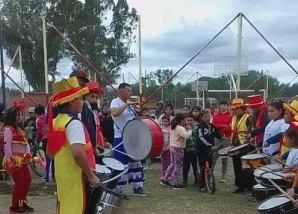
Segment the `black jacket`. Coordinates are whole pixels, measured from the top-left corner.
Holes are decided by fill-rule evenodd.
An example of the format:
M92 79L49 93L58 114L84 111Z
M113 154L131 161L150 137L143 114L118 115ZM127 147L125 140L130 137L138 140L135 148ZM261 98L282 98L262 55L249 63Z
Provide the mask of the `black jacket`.
M87 130L90 138L91 143L93 146L94 148L97 144L96 135L96 123L93 111L90 109L86 103L87 102L84 102L83 107L81 114L81 119Z
M222 139L223 138L223 134L211 123L208 124L204 123L199 123L198 126L196 137L197 147L198 153L210 153L211 151L211 149L214 145L214 138Z

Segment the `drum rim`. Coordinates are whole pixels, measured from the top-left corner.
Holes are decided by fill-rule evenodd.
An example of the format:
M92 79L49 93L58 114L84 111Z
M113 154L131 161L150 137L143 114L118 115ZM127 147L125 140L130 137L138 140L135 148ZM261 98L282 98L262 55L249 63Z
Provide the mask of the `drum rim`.
M106 164L106 165L108 168L112 168L112 169L117 171L121 171L125 170L125 166L118 160L114 158L110 157L106 157L101 160ZM122 170L116 169L113 168L107 165L104 161L104 159L111 159L116 161L122 165L123 167L123 169Z
M285 205L289 203L292 203L287 197L283 196L273 196L261 202L258 206L258 211L266 211L271 210L278 207ZM286 202L282 204L277 205L277 206L265 209L260 209L260 206L266 202L274 198L285 198L289 200L289 201Z
M234 151L239 151L235 149L239 147L241 148L243 148L249 145L250 144L246 143L238 146L236 146L229 151L229 152L233 150ZM241 146L242 147L240 147L240 146Z
M248 154L241 157L241 160L256 160L265 159L269 157L260 153L255 153L257 154ZM254 158L245 158L245 156L252 156L253 155L259 155L262 157Z
M154 122L158 125L153 119L140 119L134 118L134 119L127 122L124 127L122 133L122 138L124 150L126 151L126 146L125 146L126 144L124 143L124 139L123 137L124 131L127 125L132 121L136 120L141 121L141 122L146 124L146 127L149 131L151 136L152 142L153 140L153 136L151 131L146 123L141 120L150 120ZM149 155L152 149L153 145L153 143L151 143L151 148L145 158L142 159L146 159ZM130 157L132 160L137 161L142 161L134 158L134 157ZM129 155L131 155L130 153Z

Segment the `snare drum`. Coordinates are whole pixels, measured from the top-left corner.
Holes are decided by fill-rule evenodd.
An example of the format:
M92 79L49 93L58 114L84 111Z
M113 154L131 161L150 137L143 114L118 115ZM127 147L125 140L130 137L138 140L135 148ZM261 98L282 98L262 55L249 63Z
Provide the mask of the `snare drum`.
M231 157L236 156L240 156L240 157L244 155L245 155L250 152L250 144L243 144L239 146L237 146L228 151L228 155Z
M244 169L249 168L249 169L254 168L259 168L259 165L265 165L267 164L266 161L268 159L267 155L261 154L250 154L241 157L242 161L242 165Z
M274 187L274 185L267 179L269 178L274 182L280 187L284 189L293 187L292 186L292 183L285 181L283 176L283 172L271 172L267 173L261 175L261 180L260 184L266 187Z
M112 174L110 177L110 178L114 178L115 177L124 171L125 167L122 163L115 159L114 158L106 157L107 158L103 158L103 162L106 166L107 167L111 170ZM119 176L119 178L109 182L107 186L107 188L112 189L116 188L118 184L118 180L121 178Z
M260 182L261 178L261 175L266 173L269 172L276 172L281 171L283 170L283 166L280 164L270 164L259 168L254 171L254 175L257 181Z
M227 147L222 149L218 151L218 155L221 156L228 156L228 152L233 148L235 148L233 146L229 146Z
M276 196L278 197L273 197L266 200L261 203L258 207L258 212L264 214L280 214L284 213L289 214L297 214L297 210L294 207L293 203L287 198L283 196Z
M253 186L254 194L254 196L257 202L260 202L265 200L271 197L272 196L273 196L280 193L276 188L271 188L265 187L259 184L257 184Z
M108 180L111 176L111 171L106 167L102 165L96 164L96 170L95 175L99 178L101 182L101 187L105 188L107 185L106 183L102 183L104 181Z
M141 120L135 119L128 122L125 126L123 130L123 136L122 134L123 144L124 148L127 154L131 155L133 160L139 161L143 160L147 158L154 158L160 155L162 149L163 143L163 134L160 127L154 120L150 119L145 119Z

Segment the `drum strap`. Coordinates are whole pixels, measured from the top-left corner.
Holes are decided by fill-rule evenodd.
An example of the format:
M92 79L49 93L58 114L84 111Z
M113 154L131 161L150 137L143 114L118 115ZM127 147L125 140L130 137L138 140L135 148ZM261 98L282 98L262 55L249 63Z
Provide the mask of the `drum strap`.
M130 106L127 107L133 112L136 117L137 117L137 114L135 110ZM120 128L116 123L114 120L114 123L117 129L122 132L124 130L120 129ZM127 121L128 122L131 120Z

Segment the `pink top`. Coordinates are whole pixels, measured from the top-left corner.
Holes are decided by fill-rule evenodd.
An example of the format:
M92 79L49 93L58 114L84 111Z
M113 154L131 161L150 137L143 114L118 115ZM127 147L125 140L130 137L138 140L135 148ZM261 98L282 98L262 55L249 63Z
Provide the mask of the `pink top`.
M43 115L39 115L36 120L36 140L39 141L46 137L44 128L45 126L46 116L44 113Z
M12 143L13 134L11 128L7 127L4 131L4 151L6 158L8 162L11 162L11 158L13 154L21 154L30 153L30 148L29 144L23 145L25 144L18 144Z
M171 129L170 131L170 126L167 127L163 126L160 128L162 129L164 142L163 146L163 150L168 150L168 149L170 142L170 133Z
M190 130L186 131L186 130L183 126L177 125L175 129L170 131L170 146L180 148L185 148L186 146L186 139L190 138L192 134L192 130Z

